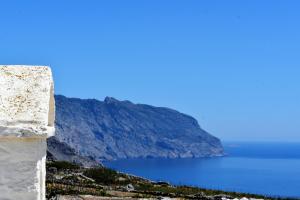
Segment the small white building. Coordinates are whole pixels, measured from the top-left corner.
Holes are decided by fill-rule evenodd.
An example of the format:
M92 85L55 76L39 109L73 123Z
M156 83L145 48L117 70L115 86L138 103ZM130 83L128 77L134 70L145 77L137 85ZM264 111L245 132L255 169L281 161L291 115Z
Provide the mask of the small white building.
M46 171L45 167L47 146L46 141L47 137L54 136L55 107L53 91L53 81L51 69L45 66L0 66L0 200L45 200L45 179Z

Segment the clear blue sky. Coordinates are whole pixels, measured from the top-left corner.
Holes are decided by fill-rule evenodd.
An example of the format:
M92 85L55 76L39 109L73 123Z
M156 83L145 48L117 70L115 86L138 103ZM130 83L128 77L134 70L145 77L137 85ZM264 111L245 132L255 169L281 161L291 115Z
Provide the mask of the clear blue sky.
M21 64L52 65L56 83L56 93L74 97L102 99L106 96L112 96L122 100L128 99L134 102L170 107L196 117L203 128L224 140L245 140L300 141L300 1L282 1L268 0L246 1L216 1L212 0L202 1L169 0L103 1L63 1L59 0L43 1L10 1L0 1L0 64Z

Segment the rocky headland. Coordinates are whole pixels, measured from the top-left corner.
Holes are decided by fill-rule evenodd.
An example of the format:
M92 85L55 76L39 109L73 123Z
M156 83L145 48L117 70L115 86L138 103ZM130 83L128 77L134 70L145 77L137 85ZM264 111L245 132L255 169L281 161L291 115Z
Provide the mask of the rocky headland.
M223 156L223 148L219 139L208 133L200 127L196 119L190 116L168 108L157 107L141 104L135 104L129 101L121 101L108 97L103 101L92 99L85 100L76 98L68 98L64 96L59 95L55 96L56 106L56 135L48 140L48 152L54 159L71 161L81 163L84 165L90 165L92 160L99 163L103 160L108 160L128 158L177 158L202 157Z

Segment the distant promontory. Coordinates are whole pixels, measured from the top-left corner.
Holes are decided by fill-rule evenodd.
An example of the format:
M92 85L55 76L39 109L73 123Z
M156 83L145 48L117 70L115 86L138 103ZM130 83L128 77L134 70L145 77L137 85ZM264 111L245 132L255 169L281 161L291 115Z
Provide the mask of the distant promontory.
M56 104L56 136L48 140L48 150L50 155L55 159L73 161L81 163L88 162L92 160L99 162L103 160L121 159L128 158L179 158L202 157L223 156L223 148L219 139L213 136L202 129L194 118L171 109L141 104L135 104L129 101L120 101L111 97L107 97L104 101L100 101L93 99L68 98L64 96L59 95L55 96Z

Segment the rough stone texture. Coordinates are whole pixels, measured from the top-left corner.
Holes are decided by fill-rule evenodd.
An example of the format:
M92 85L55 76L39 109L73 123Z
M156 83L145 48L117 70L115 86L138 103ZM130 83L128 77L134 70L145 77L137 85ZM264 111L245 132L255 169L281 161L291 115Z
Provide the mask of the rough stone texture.
M75 149L77 154L81 156L90 157L98 161L107 159L130 158L162 157L169 158L206 157L223 155L223 149L220 140L203 130L195 119L189 116L168 108L163 108L140 104L135 104L128 101L121 101L111 98L106 98L104 102L92 99L88 100L84 100L75 98L67 98L63 96L56 96L56 134L55 138L59 141ZM48 142L49 146L54 141L52 138ZM53 155L63 153L55 151Z
M47 144L48 142L47 149L47 159L53 161L67 161L72 163L76 163L83 166L88 167L93 167L102 166L100 163L89 157L79 155L76 151L76 150L70 147L70 146L63 142L58 141L56 137L52 137L48 139Z
M50 68L41 66L0 66L0 200L14 200L18 199L27 200L45 200L45 175L46 171L45 167L46 153L46 138L54 134L54 118L55 108L53 92L53 85L52 74Z
M54 108L53 85L51 70L47 67L35 66L0 66L0 136L16 137L23 137L30 136L39 137L50 136L54 134Z

